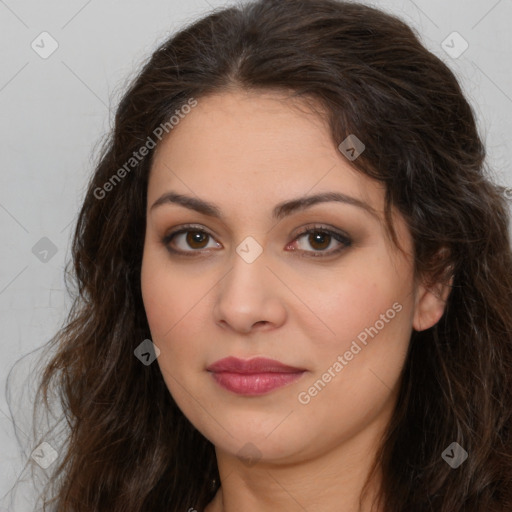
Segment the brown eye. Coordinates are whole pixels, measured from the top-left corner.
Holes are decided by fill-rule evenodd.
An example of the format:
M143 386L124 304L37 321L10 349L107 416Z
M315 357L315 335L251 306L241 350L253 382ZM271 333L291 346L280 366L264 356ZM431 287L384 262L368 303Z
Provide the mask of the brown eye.
M210 234L203 230L198 228L192 229L192 227L183 227L181 229L171 233L163 238L162 242L170 252L185 255L195 255L195 253L199 253L204 249L217 248L221 245L217 243L212 246L208 247L208 241L213 238Z
M298 250L308 256L319 257L331 255L339 252L350 246L352 243L351 239L347 236L320 226L306 229L297 236L294 242L299 246ZM302 238L307 242L301 245L299 242ZM334 249L326 250L334 244ZM313 250L307 249L308 244ZM292 250L297 250L297 248L293 248Z

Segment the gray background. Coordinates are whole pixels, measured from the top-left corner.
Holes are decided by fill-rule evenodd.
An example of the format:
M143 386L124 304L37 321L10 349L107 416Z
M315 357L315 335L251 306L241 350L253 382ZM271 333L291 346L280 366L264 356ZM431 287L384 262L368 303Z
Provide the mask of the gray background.
M64 287L64 265L69 259L70 238L98 144L111 125L115 108L125 85L153 49L184 23L195 20L209 10L227 3L214 0L155 0L148 2L102 0L30 1L0 0L0 139L2 158L0 180L0 224L5 242L1 245L0 288L1 333L0 384L3 388L10 369L19 358L47 342L59 328L70 305ZM511 155L512 109L512 39L510 25L512 18L512 0L481 0L474 2L459 0L384 0L369 3L399 15L418 30L425 45L448 64L458 77L479 119L480 129L488 149L488 163L493 170L496 182L512 187ZM9 489L27 456L19 451L18 438L22 443L24 425L18 425L17 437L3 391L0 398L0 499ZM468 42L468 49L456 58L447 54L441 43L455 30ZM50 49L50 39L41 40L41 32L48 32L58 43L57 51L43 59L30 45L38 43L41 51ZM56 254L33 254L45 236L55 245ZM454 52L463 48L453 36L447 40Z

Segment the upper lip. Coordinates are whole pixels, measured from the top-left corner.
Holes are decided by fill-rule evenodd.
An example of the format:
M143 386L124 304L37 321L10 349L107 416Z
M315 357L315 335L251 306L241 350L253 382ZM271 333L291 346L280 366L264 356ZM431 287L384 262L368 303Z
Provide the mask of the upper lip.
M235 357L228 357L219 360L208 366L206 370L218 373L219 372L226 372L246 374L269 373L294 373L304 371L304 369L294 367L286 365L276 360L260 357L255 358L248 360L239 359Z

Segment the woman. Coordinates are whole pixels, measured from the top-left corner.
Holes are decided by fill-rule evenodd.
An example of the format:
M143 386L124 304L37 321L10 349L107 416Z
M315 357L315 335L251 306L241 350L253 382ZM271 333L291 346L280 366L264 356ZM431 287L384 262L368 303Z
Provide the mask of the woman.
M55 338L57 353L46 369L40 391L43 397L52 383L60 385L64 411L69 422L69 444L52 470L52 505L56 511L264 511L268 510L485 512L512 510L512 259L505 197L484 173L485 150L476 129L474 115L450 69L422 46L410 28L397 18L368 6L332 0L264 0L215 12L173 36L154 53L120 102L112 133L89 186L74 236L73 258L79 293L67 325Z

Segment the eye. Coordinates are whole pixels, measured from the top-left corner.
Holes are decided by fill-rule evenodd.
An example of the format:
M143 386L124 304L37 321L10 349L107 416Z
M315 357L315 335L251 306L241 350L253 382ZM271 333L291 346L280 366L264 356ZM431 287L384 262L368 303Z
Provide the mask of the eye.
M179 230L172 232L163 238L162 242L170 252L180 254L187 256L193 256L202 249L206 249L209 247L205 243L208 239L213 237L208 232L198 227L190 225L186 225L181 227ZM171 247L171 243L178 245L178 249ZM187 250L187 246L193 249L192 251ZM217 248L221 245L217 243ZM181 242L181 248L179 245Z
M298 251L305 253L304 256L310 257L322 257L338 253L351 245L352 243L351 239L346 235L322 226L316 225L305 229L300 232L292 243L292 244L297 243L302 238L304 238L306 243L315 250L312 251L301 248ZM334 249L327 250L333 243L333 241L336 248ZM296 248L292 247L292 251L297 250ZM286 246L290 247L291 245Z
M321 257L331 255L340 252L344 249L352 244L351 239L346 235L323 226L316 225L302 230L291 243L287 245L288 250L304 253L303 256ZM162 242L171 253L188 256L194 256L199 253L204 249L211 249L212 246L208 247L208 238L213 239L212 235L203 229L199 227L191 225L186 225L175 231L170 233L163 238ZM292 245L297 244L301 238L305 238L307 244L314 249L313 251L298 247ZM215 242L213 247L217 248L221 247L220 243ZM335 249L326 250L334 243ZM173 244L179 248L172 247Z

